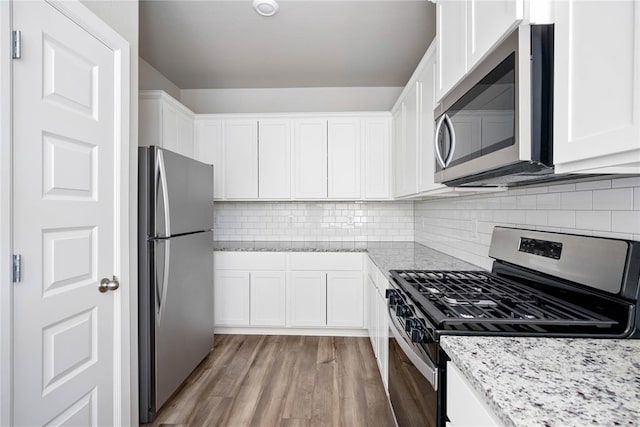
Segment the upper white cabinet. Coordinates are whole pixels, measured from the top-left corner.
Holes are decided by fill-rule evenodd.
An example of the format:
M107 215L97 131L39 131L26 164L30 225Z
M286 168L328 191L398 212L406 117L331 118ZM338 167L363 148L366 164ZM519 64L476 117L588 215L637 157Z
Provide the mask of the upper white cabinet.
M523 0L438 0L436 11L436 25L438 52L438 68L436 90L436 100L440 100L470 71L476 66L485 55L522 22L524 17ZM546 0L537 0L537 2L546 2Z
M223 145L224 141L223 134L223 121L219 119L196 119L194 129L194 158L202 162L214 165L214 199L224 199L224 164Z
M259 185L259 197L267 199L289 199L291 196L291 151L292 121L287 119L265 119L259 121L258 143Z
M393 162L394 166L393 171L393 193L394 197L399 197L403 195L404 187L404 175L398 172L402 169L406 151L405 136L405 113L406 109L404 101L399 104L397 109L393 114L392 118L393 136L392 142L393 152Z
M179 102L164 92L160 91L141 91L139 95L139 146L156 146L190 157L194 157L194 114Z
M614 2L565 0L554 2L555 23L554 84L554 162L558 173L578 172L593 173L640 173L640 3L636 1L618 1Z
M390 118L366 118L362 122L363 177L364 191L363 195L365 199L388 199L390 196L391 184L391 151Z
M294 198L301 199L318 199L327 197L327 119L297 119L294 125L293 158Z
M328 198L333 199L361 199L361 155L360 120L356 118L328 119L328 144L327 148L328 158Z
M418 100L419 82L413 82L403 99L401 104L393 117L394 135L393 142L394 172L394 195L397 197L403 197L417 193L417 166L418 162L417 155L419 126L418 119Z
M437 86L438 100L451 90L455 84L463 77L467 70L466 23L466 0L439 0L436 5L436 29L438 48L438 65Z
M224 185L225 199L254 199L258 197L258 157L257 134L257 121L241 119L224 120Z

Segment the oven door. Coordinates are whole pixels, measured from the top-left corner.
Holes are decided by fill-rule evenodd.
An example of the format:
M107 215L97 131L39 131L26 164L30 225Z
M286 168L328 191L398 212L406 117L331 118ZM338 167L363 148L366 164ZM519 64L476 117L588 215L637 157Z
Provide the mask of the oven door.
M438 417L438 406L441 399L438 399L438 383L439 377L437 367L421 347L411 342L406 333L402 322L390 307L389 312L390 321L388 385L391 404L399 427L441 427L443 417L441 413Z

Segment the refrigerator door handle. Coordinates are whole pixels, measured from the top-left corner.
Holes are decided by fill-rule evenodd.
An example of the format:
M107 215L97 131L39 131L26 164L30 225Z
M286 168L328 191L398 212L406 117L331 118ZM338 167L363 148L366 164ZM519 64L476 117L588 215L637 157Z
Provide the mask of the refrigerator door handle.
M170 239L162 239L160 240L155 240L156 244L164 244L164 250L162 274L162 280L159 281L156 274L156 323L159 324L161 320L164 305L167 292L169 275L170 255L170 249L171 243Z
M171 236L170 224L170 212L168 196L168 192L166 172L164 157L162 150L157 150L156 167L157 172L156 175L156 189L161 185L163 202L164 224L165 228L163 237L167 237Z

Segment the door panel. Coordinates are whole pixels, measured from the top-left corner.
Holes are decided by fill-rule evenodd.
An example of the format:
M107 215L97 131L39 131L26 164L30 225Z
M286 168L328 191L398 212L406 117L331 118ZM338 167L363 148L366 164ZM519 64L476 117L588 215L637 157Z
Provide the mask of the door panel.
M284 327L286 323L286 272L277 272L270 271L266 272L250 272L250 301L251 311L250 315L251 325L266 326L275 326Z
M291 120L274 120L260 120L259 125L259 198L286 199L291 197Z
M230 199L254 199L258 197L258 147L257 120L227 120L224 124L224 148L223 153L225 162L224 173L225 198Z
M308 326L317 327L326 326L326 273L322 272L293 272L291 281L289 294L290 298L290 314L289 318L290 326Z
M214 166L214 198L219 199L224 198L224 188L223 135L223 125L222 120L201 119L195 121L195 138L194 149L196 161L197 160Z
M119 321L114 312L117 293L99 293L98 286L101 277L111 278L118 270L115 260L117 228L114 216L118 202L115 191L115 155L117 130L113 119L118 116L114 96L117 87L115 53L46 2L13 2L13 25L21 31L25 48L21 59L13 62L14 164L14 251L23 255L26 269L22 281L14 286L14 355L13 412L15 425L114 425L116 410L114 403L115 388L114 327Z
M327 325L335 327L348 327L361 328L363 325L363 281L361 271L355 272L331 272L327 273Z
M328 198L336 198L357 199L361 198L361 172L360 165L361 161L360 124L360 119L329 119L328 124Z
M157 258L164 258L164 252L168 251L168 277L164 286L159 288L162 295L160 305L156 305L155 317L156 321L155 341L156 351L156 409L163 404L198 364L210 351L213 345L213 315L211 310L213 298L213 267L211 262L212 242L212 232L194 234L158 241L157 244L164 245L164 251L158 251ZM162 265L165 259L156 259L154 263Z
M386 199L390 197L391 162L390 161L390 139L389 120L385 118L379 119L366 119L363 121L364 181L364 199Z
M234 271L216 270L214 280L214 317L216 326L248 326L250 322L250 276L248 271Z
M327 120L304 119L306 120L296 120L293 146L294 176L294 199L310 199L325 198L327 194Z

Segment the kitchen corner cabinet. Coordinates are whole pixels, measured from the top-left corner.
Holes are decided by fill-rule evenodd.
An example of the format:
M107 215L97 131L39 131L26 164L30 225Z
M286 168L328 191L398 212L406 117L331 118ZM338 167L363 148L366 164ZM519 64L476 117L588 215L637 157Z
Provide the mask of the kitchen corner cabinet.
M259 168L258 177L259 199L289 199L291 195L291 155L292 121L287 119L261 119L258 123L258 162Z
M294 199L321 199L327 197L327 121L323 119L299 119L294 121L293 159L294 181Z
M194 158L194 114L178 101L162 91L140 91L139 96L139 146L157 146L191 158Z
M524 17L524 0L438 0L436 7L436 28L438 48L438 68L436 90L436 98L438 102L470 71L483 59L485 55L521 23Z
M329 199L358 199L362 198L361 185L361 142L360 133L361 121L357 118L328 119L327 161L328 169L328 189L327 194Z
M214 166L214 175L213 179L214 195L214 199L224 199L224 155L223 146L224 142L223 133L223 121L219 119L200 119L196 118L194 126L194 159Z
M640 173L640 3L636 1L620 1L616 2L567 0L553 2L555 19L554 90L554 160L556 173Z
M258 199L258 153L257 128L258 124L257 120L233 119L235 120L224 120L224 191L226 199Z

